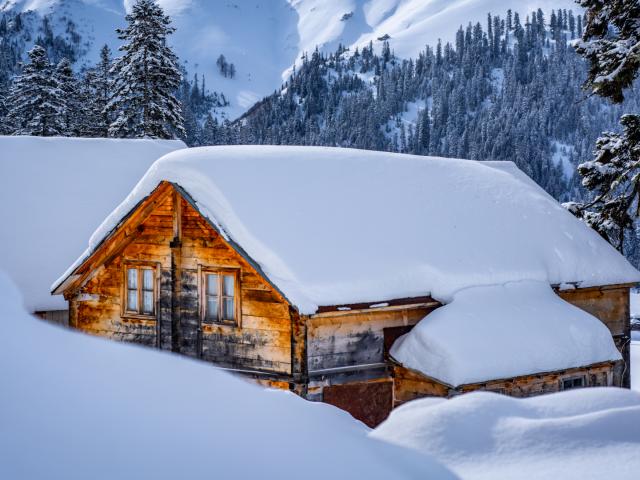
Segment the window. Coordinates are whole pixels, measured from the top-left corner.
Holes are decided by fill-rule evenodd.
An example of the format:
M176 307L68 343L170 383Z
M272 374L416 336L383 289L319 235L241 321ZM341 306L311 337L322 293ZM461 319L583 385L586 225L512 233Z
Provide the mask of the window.
M565 390L577 388L581 388L585 386L585 376L580 376L576 377L567 378L562 380L562 390Z
M155 270L151 267L145 266L136 266L126 265L126 302L125 313L130 313L138 315L152 316L155 312L155 289L154 274Z
M236 309L237 304L236 285L237 273L232 271L205 271L203 274L203 320L208 323L227 323L236 324L238 319Z

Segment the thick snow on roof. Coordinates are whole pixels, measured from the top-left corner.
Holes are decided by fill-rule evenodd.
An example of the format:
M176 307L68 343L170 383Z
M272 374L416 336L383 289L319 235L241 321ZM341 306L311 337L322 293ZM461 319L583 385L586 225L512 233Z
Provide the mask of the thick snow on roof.
M0 269L7 271L23 293L26 307L30 311L66 308L66 302L60 297L51 297L50 285L85 248L87 238L131 189L154 161L169 152L186 146L180 141L51 138L33 137L0 137L0 217L3 233L0 237Z
M393 411L387 421L372 432L371 436L432 455L467 480L493 480L497 479L522 480L557 478L567 480L603 479L636 480L640 469L640 392L611 388L587 388L524 399L518 399L487 392L470 393L449 400L437 399L422 399L411 402Z
M595 317L563 300L545 282L526 281L497 286L473 287L456 292L452 302L434 311L418 323L414 329L396 340L390 351L391 355L405 366L452 386L578 367L621 358L607 327Z
M236 479L298 479L303 471L307 479L353 478L355 472L367 479L454 479L453 475L427 456L368 438L368 429L345 412L326 404L308 402L289 392L262 389L203 363L170 354L84 335L47 324L30 317L21 308L19 295L6 276L0 271L0 326L6 341L0 349L0 479L138 479L213 478Z
M428 295L447 302L458 289L523 280L538 280L553 284L573 282L588 286L640 281L640 274L621 255L593 231L572 216L513 165L324 147L227 146L190 149L171 153L154 164L132 192L91 237L88 250L74 266L84 259L133 207L165 179L184 187L202 212L259 263L266 274L303 313L314 313L319 305L332 305Z

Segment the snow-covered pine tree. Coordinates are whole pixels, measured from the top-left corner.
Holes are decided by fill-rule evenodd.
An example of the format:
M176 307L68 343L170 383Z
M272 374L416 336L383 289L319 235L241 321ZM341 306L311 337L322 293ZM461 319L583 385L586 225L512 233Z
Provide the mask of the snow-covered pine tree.
M10 127L7 116L8 111L7 104L8 86L0 82L0 135L4 135L10 133Z
M126 18L128 25L125 29L117 30L120 39L126 42L120 49L125 55L117 59L112 70L115 77L111 100L107 106L107 112L113 112L115 118L109 128L109 135L116 137L172 138L184 135L183 119L180 104L175 95L180 86L181 78L177 57L166 43L167 36L176 31L171 25L170 18L164 14L163 9L151 0L137 0Z
M593 201L585 204L569 202L565 205L570 211L581 218L617 248L623 252L626 230L633 227L633 218L637 213L640 197L639 161L640 157L640 118L636 115L624 115L620 121L623 127L623 133L605 132L596 142L595 159L579 164L578 171L582 177L582 184L596 195Z
M625 233L640 215L640 117L636 115L624 115L620 122L623 127L623 134L606 132L596 141L595 159L581 164L578 168L584 187L595 194L595 199L586 203L572 202L566 205L569 210L590 225L622 252L625 244ZM576 51L590 61L590 68L585 86L595 94L609 99L615 103L621 103L624 99L624 90L630 86L637 76L640 65L640 2L636 0L580 0L580 4L587 10L582 40L576 44Z
M610 99L617 104L624 100L623 90L629 87L637 76L640 65L640 2L636 0L580 0L580 4L586 9L585 22L582 40L576 43L576 51L590 61L590 69L585 86L596 94Z
M111 49L105 44L100 51L100 60L89 76L88 80L94 95L92 103L92 114L95 120L94 127L94 135L100 137L107 137L109 132L109 127L113 121L113 117L107 107L111 98L113 82L113 75L111 71L113 64Z
M56 65L55 75L61 95L63 107L63 123L64 129L61 136L78 136L82 126L83 122L77 82L72 69L71 63L68 59L64 58Z
M64 104L63 95L56 76L43 47L36 45L28 53L30 62L24 66L22 74L18 76L12 86L7 101L8 111L8 119L11 125L11 133L15 135L25 135L48 136L61 135L65 132L64 123Z

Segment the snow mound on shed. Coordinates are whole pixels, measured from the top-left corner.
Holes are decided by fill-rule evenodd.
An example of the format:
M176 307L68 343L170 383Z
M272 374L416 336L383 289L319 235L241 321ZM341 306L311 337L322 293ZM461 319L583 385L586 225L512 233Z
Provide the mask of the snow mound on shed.
M391 355L405 366L453 386L544 372L548 372L590 365L601 362L620 360L621 356L614 343L609 330L602 322L588 313L564 301L545 283L528 281L496 286L467 288L456 293L452 302L434 311L418 323L414 329L396 340L390 351Z
M569 480L603 479L636 480L640 469L640 393L616 388L586 388L525 399L518 399L487 392L469 393L449 400L437 399L424 399L411 402L393 411L388 419L371 433L371 437L384 440L429 454L447 465L463 478L471 480L494 479L526 480L555 478Z
M66 303L62 297L51 297L50 285L86 247L86 239L127 194L155 160L169 152L186 147L181 141L141 140L0 136L0 220L3 230L0 240L0 269L7 271L22 293L28 311L67 309Z
M301 471L307 479L353 478L355 472L367 479L453 479L453 475L431 458L366 437L368 429L345 412L326 404L308 402L288 392L268 390L247 383L209 365L178 356L79 334L31 318L22 309L18 292L5 275L0 271L0 327L7 340L0 349L0 479L134 479L149 478L160 479L193 478L255 479L260 478L299 479Z
M446 303L456 291L470 286L500 284L511 281L536 280L552 284L577 282L582 287L639 281L640 273L599 235L572 216L538 186L526 180L516 168L474 161L325 147L266 146L223 146L189 149L172 153L157 161L122 204L103 223L90 239L89 249L64 275L70 274L136 204L165 180L179 184L194 200L200 211L242 247L303 314L314 313L318 306L381 301L429 294Z

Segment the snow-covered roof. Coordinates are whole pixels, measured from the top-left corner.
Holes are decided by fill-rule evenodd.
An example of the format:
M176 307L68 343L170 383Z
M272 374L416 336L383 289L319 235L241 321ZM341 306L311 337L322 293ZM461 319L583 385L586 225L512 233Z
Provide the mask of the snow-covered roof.
M307 401L288 391L267 390L200 362L159 351L88 336L39 321L31 317L21 308L19 294L4 273L0 271L0 325L5 342L0 350L0 479L25 479L105 480L194 478L203 479L297 479L303 474L307 480L352 479L355 471L370 480L403 479L433 479L452 480L457 477L429 457L389 444L367 438L368 428L345 412L330 405Z
M3 233L0 237L0 269L6 270L22 292L28 311L66 309L64 298L51 296L50 285L86 247L86 240L109 213L127 194L154 161L169 152L186 146L180 141L51 138L34 137L0 137L0 217Z
M226 146L183 150L169 154L155 163L125 200L108 217L89 240L89 248L64 275L70 274L140 200L151 193L161 181L174 182L191 196L200 212L247 252L269 278L302 313L314 313L318 306L366 302L429 295L446 303L456 291L472 286L503 284L510 281L537 280L552 284L576 282L582 287L640 281L640 273L596 233L583 225L511 163L481 162L326 147Z
M588 313L562 300L547 283L536 281L526 281L493 286L473 287L456 292L452 302L434 311L423 319L408 333L399 338L389 352L397 361L434 379L455 387L462 385L544 372L557 371L622 359L608 329L602 322Z

